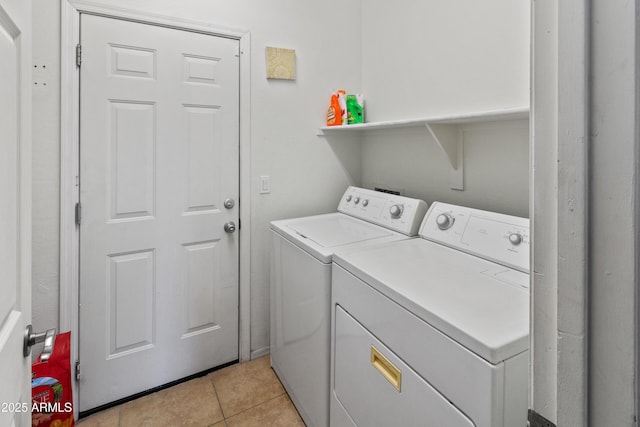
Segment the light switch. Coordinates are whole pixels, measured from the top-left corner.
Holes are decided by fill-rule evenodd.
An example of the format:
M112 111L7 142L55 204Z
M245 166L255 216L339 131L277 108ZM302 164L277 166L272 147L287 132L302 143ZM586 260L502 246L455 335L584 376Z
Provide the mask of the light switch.
M264 175L260 177L260 194L269 194L271 190L270 177L271 176Z

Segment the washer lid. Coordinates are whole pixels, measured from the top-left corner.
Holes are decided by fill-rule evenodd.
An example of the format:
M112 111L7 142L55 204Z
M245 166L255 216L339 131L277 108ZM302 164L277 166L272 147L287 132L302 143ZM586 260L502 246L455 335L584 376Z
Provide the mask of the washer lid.
M356 220L344 215L331 218L317 218L290 224L287 226L294 232L303 237L311 240L323 247L336 247L356 242L379 238L392 235L391 231L385 229L360 220Z
M339 249L343 251L351 250L379 243L389 242L409 238L405 235L385 228L341 213L330 213L321 215L281 220L271 222L271 229L278 234L312 255L324 263L331 263L333 253Z
M528 349L529 343L529 307L528 274L422 239L412 239L363 249L347 253L337 251L333 261L358 277L443 333L491 363L496 364Z

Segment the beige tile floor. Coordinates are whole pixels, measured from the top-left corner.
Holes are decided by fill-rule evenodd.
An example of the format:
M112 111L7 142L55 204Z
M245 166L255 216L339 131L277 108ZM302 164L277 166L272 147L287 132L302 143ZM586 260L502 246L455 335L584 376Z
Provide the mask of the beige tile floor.
M281 384L270 367L269 356L265 356L252 361L227 367L204 376L100 412L82 419L76 424L80 427L101 427L178 426L227 427L244 426L250 427L281 426L305 426Z

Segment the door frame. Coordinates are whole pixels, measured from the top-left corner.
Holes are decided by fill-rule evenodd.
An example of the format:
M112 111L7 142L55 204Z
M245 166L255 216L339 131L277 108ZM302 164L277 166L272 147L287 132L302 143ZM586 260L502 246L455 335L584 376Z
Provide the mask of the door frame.
M60 166L60 298L59 327L61 331L70 330L72 334L71 351L72 366L78 360L79 302L79 228L75 223L75 206L79 199L79 172L80 168L79 145L79 112L80 70L76 65L76 48L80 39L80 14L84 13L183 30L238 40L240 47L240 107L239 111L240 123L239 146L240 159L239 190L240 221L243 230L251 230L251 178L250 161L251 133L250 102L250 34L248 30L230 28L166 16L97 4L81 0L63 0L61 4L61 112L60 133L61 143ZM240 245L239 256L239 358L243 362L250 359L250 233L239 230ZM73 381L75 409L78 403L77 382Z

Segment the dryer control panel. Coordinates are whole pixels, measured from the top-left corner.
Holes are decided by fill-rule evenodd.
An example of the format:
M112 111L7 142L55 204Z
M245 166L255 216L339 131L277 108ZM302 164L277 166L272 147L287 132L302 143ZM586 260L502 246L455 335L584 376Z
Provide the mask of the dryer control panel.
M416 236L423 218L428 208L426 202L416 199L350 186L343 195L338 206L338 211L345 214L388 228L409 236Z
M530 236L529 219L438 202L434 202L425 217L420 229L421 237L527 273L529 272Z

